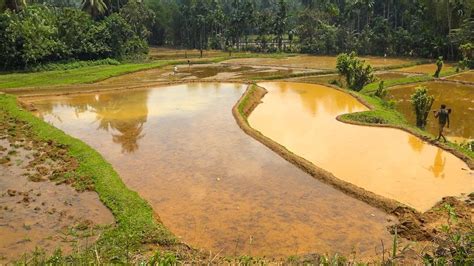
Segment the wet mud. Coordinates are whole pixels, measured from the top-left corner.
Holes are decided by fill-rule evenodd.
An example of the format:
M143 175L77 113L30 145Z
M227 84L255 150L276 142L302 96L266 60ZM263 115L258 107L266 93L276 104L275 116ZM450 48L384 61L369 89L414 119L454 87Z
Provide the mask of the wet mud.
M319 84L339 84L346 87L346 83L344 77L340 76L337 74L330 74L328 75L319 75L300 77L289 79L294 82L312 83ZM398 79L411 76L414 74L406 73L392 72L384 71L382 72L376 72L375 75L376 81L383 80Z
M235 122L230 111L246 88L242 85L208 83L166 86L152 89L55 97L32 100L38 110L37 115L73 136L80 138L97 150L111 163L131 189L135 190L152 205L165 225L186 243L223 255L247 255L278 257L315 252L349 254L354 250L358 257L379 255L381 251L380 241L389 242L391 237L386 228L396 222L394 217L349 196L313 178L242 132Z
M472 191L472 173L464 162L444 150L430 145L412 135L397 129L369 127L350 125L336 121L335 117L341 114L367 110L367 108L348 94L323 86L295 83L261 83L270 92L263 98L263 104L259 105L249 118L250 125L262 133L298 155L333 174L343 180L389 199L393 199L412 207L421 212L428 210L445 196L452 195L458 196ZM418 196L423 190L423 197ZM405 166L400 170L400 164Z
M28 126L7 116L0 111L0 237L0 264L19 260L33 251L43 251L50 254L60 247L65 255L93 244L105 226L109 226L115 222L111 213L100 201L95 192L79 192L69 184L77 185L77 189L82 190L92 189L93 184L80 181L76 182L63 176L71 173L76 166L75 162L67 154L67 150L52 143L45 143L35 140L28 132Z
M327 70L336 68L336 56L315 56L304 55L298 56L277 59L273 58L251 58L233 59L225 61L226 64L261 66L276 66L300 69L316 69ZM398 58L369 57L368 57L363 57L361 58L374 67L382 67L406 64L412 62L410 59Z
M429 94L434 96L435 100L432 107L432 111L439 109L441 104L446 104L447 108L451 108L452 112L450 116L450 128L445 128L445 133L449 140L460 143L472 140L474 140L474 124L471 117L474 117L474 85L470 85L450 82L426 82L393 87L389 91L389 97L396 101L396 109L406 116L410 123L415 124L416 120L410 98L417 87L422 86L427 88ZM437 137L438 125L437 120L432 112L430 113L426 130Z

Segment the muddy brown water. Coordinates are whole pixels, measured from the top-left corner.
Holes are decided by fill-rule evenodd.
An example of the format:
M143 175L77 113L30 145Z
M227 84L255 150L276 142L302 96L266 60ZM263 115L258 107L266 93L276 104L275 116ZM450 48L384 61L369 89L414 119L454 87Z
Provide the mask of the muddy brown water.
M397 129L360 126L342 123L334 119L340 114L363 111L368 109L349 94L324 86L300 83L280 82L259 84L270 91L249 118L250 125L260 132L284 146L291 151L344 180L380 195L399 201L420 211L426 211L443 197L449 195L456 196L474 191L473 175L465 163L453 155L434 146L429 145L412 135Z
M358 252L358 257L375 255L375 250L381 251L381 239L387 245L392 239L386 228L394 218L311 177L283 159L241 131L231 113L231 109L245 90L244 85L228 84L197 83L160 87L151 89L35 99L39 116L71 135L80 138L97 150L111 163L131 189L135 190L150 203L165 225L184 241L196 247L224 255L236 255L247 254L259 256L283 257L311 252L349 254L354 250Z
M320 69L335 69L337 56L321 56L301 55L297 56L282 58L251 58L231 59L224 62L228 64L248 65L275 66L297 68ZM412 62L412 59L398 58L370 57L362 57L363 60L375 67L379 67L395 65L400 65Z
M237 66L218 64L195 64L193 65L177 65L178 70L177 73L173 73L173 66L169 66L164 68L159 68L142 71L111 78L98 83L102 86L115 84L116 85L124 86L132 84L147 84L161 82L175 82L200 79L207 80L221 80L225 81L234 80L246 80L285 75L305 72L301 70L293 70L285 68L275 67L261 67Z
M341 76L337 74L330 74L328 75L318 75L302 77L295 78L291 79L291 81L308 83L329 84L336 82L336 81L341 84L346 85L345 79ZM395 72L389 72L385 71L383 72L376 72L375 75L376 80L384 80L397 79L407 77L412 75L414 74Z
M455 75L445 78L448 80L463 81L467 82L474 83L474 71L471 70L471 71L464 72L460 74Z
M437 67L435 63L432 63L428 64L424 64L412 66L411 67L401 68L393 71L397 71L409 73L419 73L433 75L436 71ZM445 63L442 68L442 72L450 71L454 69L454 64L449 63Z
M110 225L114 223L114 219L111 213L101 202L95 192L77 192L69 185L57 185L49 181L37 182L29 181L25 174L25 167L32 156L33 150L27 150L20 148L12 149L8 141L0 138L0 146L7 149L0 153L0 157L13 149L16 153L12 156L12 165L0 164L0 264L21 259L24 255L34 251L38 248L50 254L58 248L63 249L63 254L67 254L77 247L81 250L94 243L98 236L94 228L99 225ZM85 226L85 231L74 229L78 226ZM93 232L90 237L76 237L82 235L89 234ZM72 235L73 230L78 236Z
M411 123L415 124L416 120L410 99L416 88L422 86L427 88L429 94L434 96L435 100L432 107L432 111L439 109L441 104L446 104L448 108L452 108L452 113L450 116L450 129L446 128L446 134L451 141L455 141L462 142L470 140L474 140L474 85L467 85L448 82L426 82L409 85L399 86L389 89L389 97L396 101L397 110L404 114ZM427 130L434 135L437 135L438 125L437 120L431 111L428 119Z

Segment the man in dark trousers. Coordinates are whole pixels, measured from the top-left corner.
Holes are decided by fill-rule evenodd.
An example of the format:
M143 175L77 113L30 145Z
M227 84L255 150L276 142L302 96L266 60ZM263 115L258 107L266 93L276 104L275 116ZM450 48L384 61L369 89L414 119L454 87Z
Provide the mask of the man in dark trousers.
M435 114L435 118L438 118L439 130L439 134L437 139L435 140L439 141L441 137L444 141L445 142L447 141L444 135L443 134L444 127L447 125L448 129L450 124L449 116L451 111L450 109L446 109L446 105L444 104L443 103L438 111L435 110L434 112Z

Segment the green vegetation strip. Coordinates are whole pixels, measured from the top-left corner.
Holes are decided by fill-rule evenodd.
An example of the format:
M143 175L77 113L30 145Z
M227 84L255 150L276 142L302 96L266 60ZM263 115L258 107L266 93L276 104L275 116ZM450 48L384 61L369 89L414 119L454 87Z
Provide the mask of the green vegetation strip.
M413 83L429 81L434 80L434 78L430 76L426 75L415 75L417 76L413 76L396 79L392 79L384 80L384 86L386 87L390 87L399 85L403 85ZM375 92L377 90L380 81L376 81L369 84L364 87L361 91L361 93L367 94Z
M365 93L360 93L350 90L342 89L360 100L372 109L369 111L345 114L338 117L342 121L350 123L353 122L357 124L383 126L387 126L402 129L419 137L433 144L451 152L458 157L464 160L468 164L471 169L474 167L474 152L465 147L450 142L446 143L436 142L431 134L416 127L410 124L401 113L396 110L393 105L375 96L368 95L365 87L364 89ZM404 85L408 83L400 83Z
M144 244L151 244L170 245L178 243L176 239L163 225L156 221L153 210L148 203L135 192L128 189L110 164L96 151L81 141L70 136L52 126L19 107L14 96L3 94L0 98L0 112L5 112L10 116L27 123L38 138L45 141L51 140L67 147L71 156L77 159L79 165L76 172L82 176L89 176L93 179L96 190L101 200L112 212L116 220L116 226L104 232L98 241L96 246L102 257L112 261L128 261L128 254L136 251Z

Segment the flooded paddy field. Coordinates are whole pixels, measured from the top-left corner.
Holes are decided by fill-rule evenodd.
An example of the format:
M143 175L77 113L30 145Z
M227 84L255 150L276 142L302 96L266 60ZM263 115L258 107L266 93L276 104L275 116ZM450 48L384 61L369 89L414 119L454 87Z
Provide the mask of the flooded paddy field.
M474 71L470 70L472 71L467 71L462 73L450 76L445 79L449 80L458 81L462 81L472 83L474 83Z
M251 58L233 59L225 61L226 64L243 65L278 66L282 67L310 69L320 69L327 70L336 68L336 56L321 56L299 55L301 56L296 56L278 59L272 58ZM398 65L406 64L414 61L410 59L402 58L367 57L363 57L361 58L374 67L380 67Z
M348 94L326 86L286 82L273 82L259 84L270 92L263 97L263 103L258 106L248 118L251 126L296 154L310 161L341 179L385 197L399 201L422 212L428 210L444 197L449 195L456 196L473 191L472 173L464 162L448 152L426 143L414 136L398 129L359 126L337 122L336 117L342 114L368 110L365 106Z
M468 140L474 140L474 125L473 121L474 113L474 85L468 85L450 82L426 82L414 84L393 87L389 91L389 97L396 101L397 110L406 116L410 123L415 124L415 117L411 103L410 98L417 87L422 86L427 88L429 94L434 96L435 100L431 110L438 110L441 104L446 104L448 108L452 108L452 113L450 116L450 128L446 128L445 132L448 139L460 142ZM437 135L438 125L437 120L431 111L428 120L427 129L432 135Z
M233 81L260 79L261 78L278 76L309 72L306 70L296 70L279 67L264 67L236 66L220 64L194 64L190 65L178 65L178 70L176 74L173 71L173 66L160 69L154 69L142 71L108 79L97 84L113 84L118 85L151 83L170 82L175 82L200 79L213 81L217 80L224 81L235 80Z
M100 152L116 169L128 187L136 191L151 204L165 225L186 243L224 255L242 255L282 257L315 252L349 254L355 249L358 258L381 252L381 240L389 244L392 238L386 228L395 218L314 179L241 131L231 113L231 109L245 90L245 86L233 84L195 83L139 90L38 98L31 99L38 110L37 115L73 136L81 139Z
M410 67L402 68L394 70L395 71L410 73L415 73L433 75L436 71L437 67L435 63L431 63L429 64L425 64L412 66ZM449 63L445 63L443 66L441 73L448 71L454 70L454 64Z
M337 82L340 84L345 85L345 78L337 74L330 74L328 75L317 75L292 78L291 81L298 82L310 83L323 84L331 84ZM396 72L383 71L374 73L376 80L383 80L398 79L411 76L415 74Z

